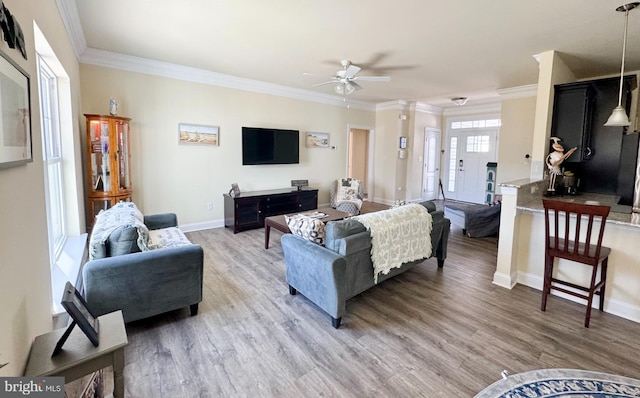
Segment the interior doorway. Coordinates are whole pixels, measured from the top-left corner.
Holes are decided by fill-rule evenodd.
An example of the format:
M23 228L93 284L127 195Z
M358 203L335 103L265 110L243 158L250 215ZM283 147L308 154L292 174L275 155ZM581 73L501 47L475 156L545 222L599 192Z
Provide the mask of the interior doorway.
M441 150L441 129L425 128L425 138L423 154L423 171L422 194L422 200L431 200L438 199L438 195L440 176L440 166L441 160L440 156Z
M353 127L349 128L348 143L347 177L359 179L362 183L364 199L372 198L373 168L373 130L359 127Z

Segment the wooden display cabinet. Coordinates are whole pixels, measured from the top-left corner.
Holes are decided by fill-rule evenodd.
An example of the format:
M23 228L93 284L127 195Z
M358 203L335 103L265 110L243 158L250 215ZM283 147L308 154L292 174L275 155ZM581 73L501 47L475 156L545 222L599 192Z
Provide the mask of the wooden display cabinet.
M132 190L131 177L130 131L129 124L131 119L127 117L86 114L87 170L88 195L87 222L88 229L92 227L96 215L102 210L107 209L120 201L131 201Z

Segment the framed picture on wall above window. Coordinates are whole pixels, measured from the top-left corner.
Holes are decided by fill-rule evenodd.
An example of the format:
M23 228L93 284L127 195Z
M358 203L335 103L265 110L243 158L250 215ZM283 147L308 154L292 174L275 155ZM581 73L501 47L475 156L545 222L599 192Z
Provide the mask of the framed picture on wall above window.
M179 143L182 144L210 145L215 146L219 146L219 126L210 126L190 124L180 123L179 126Z
M32 152L30 113L30 80L29 75L4 53L0 51L0 92L1 96L0 107L0 168L4 168L16 166L33 161Z

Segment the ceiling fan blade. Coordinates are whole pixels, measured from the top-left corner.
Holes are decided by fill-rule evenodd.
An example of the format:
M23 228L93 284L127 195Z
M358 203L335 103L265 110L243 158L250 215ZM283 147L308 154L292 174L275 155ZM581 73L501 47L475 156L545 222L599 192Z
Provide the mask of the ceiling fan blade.
M354 81L351 81L350 83L355 89L356 90L361 90L364 88L358 84Z
M353 65L349 65L345 73L345 77L349 79L353 78L361 69L360 67Z
M390 82L392 77L388 76L358 76L353 78L353 80L363 81L372 82Z
M329 81L313 85L313 87L324 86L322 85L332 84L338 82L335 80L331 80L333 81Z

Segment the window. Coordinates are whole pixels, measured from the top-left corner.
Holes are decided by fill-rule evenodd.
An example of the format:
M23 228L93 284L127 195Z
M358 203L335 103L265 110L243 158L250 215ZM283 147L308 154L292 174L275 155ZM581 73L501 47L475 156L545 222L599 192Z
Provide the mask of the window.
M484 119L480 120L474 120L451 122L451 129L463 129L480 128L497 127L501 126L501 119Z
M482 135L480 136L468 136L467 138L466 153L478 153L480 152L485 153L489 152L490 147L489 144L489 135Z
M450 144L449 162L448 173L449 173L448 180L448 192L455 192L456 174L456 161L458 156L457 143L457 137L451 137Z
M62 168L63 164L58 106L58 95L57 78L45 61L38 55L37 60L41 117L41 127L43 138L43 158L45 169L45 186L50 258L52 263L56 262L66 240L66 225L64 211L64 181Z
M60 303L66 282L70 281L77 285L80 281L78 277L86 244L87 235L84 231L82 201L77 199L82 196L82 185L78 176L82 174L81 159L76 155L79 144L74 133L74 119L72 105L71 79L42 32L34 21L33 26L36 55L36 69L37 75L34 79L38 86L42 140L44 186L49 244L49 255L53 306L52 311L54 315L66 312Z

